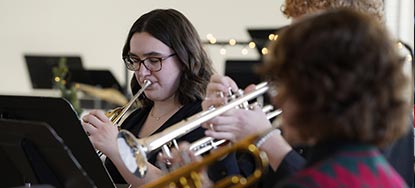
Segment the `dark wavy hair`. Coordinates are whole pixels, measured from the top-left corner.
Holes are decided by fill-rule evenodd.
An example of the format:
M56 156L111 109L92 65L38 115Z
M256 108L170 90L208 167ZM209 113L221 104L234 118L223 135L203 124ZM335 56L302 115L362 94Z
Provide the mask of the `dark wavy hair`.
M298 131L302 139L323 142L333 140L349 141L383 146L404 134L407 129L406 123L409 107L408 102L403 94L407 80L402 71L403 59L398 53L394 43L390 38L384 26L373 18L350 9L338 9L303 19L284 30L280 34L277 41L272 44L270 51L260 72L268 77L276 87L279 92L275 100L283 103L288 99L294 101L296 107L293 117L285 120Z
M189 20L184 15L178 11L173 9L155 9L141 16L132 26L130 30L122 52L122 57L127 56L130 49L130 42L133 34L141 32L146 32L159 40L172 49L176 54L182 66L183 73L180 79L180 84L176 96L178 100L181 104L186 104L194 101L203 99L207 85L209 81L210 77L213 73L213 69L209 58L203 47L199 36L196 30ZM132 92L136 93L140 88L134 75L131 81ZM152 104L152 101L148 99L145 97L140 97L140 101L144 106Z

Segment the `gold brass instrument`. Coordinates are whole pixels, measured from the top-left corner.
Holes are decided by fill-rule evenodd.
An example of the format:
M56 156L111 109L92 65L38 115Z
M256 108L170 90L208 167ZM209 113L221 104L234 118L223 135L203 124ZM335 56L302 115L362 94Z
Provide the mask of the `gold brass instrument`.
M144 91L147 88L152 84L152 82L148 80L146 80L145 79L144 84L142 87L132 98L125 106L119 107L116 108L105 113L105 114L113 124L114 125L118 127L122 124L122 121L124 116L136 101L138 98ZM97 151L98 156L102 157L101 156L104 154L100 151Z
M128 102L127 98L119 91L117 89L111 88L98 88L98 87L82 83L75 83L75 87L79 90L89 95L110 103L121 106L126 105Z
M201 188L203 187L200 173L202 169L211 164L221 159L230 153L238 151L246 152L252 155L255 160L256 167L252 175L248 177L236 176L227 177L223 179L216 183L213 187L217 188L230 187L234 188L241 187L247 187L251 185L257 181L262 175L267 168L268 164L268 159L265 153L259 150L254 143L265 134L257 134L255 135L249 136L241 141L236 143L229 147L223 147L211 153L205 157L200 161L195 161L184 166L152 182L143 186L145 188L171 187L180 188Z
M189 150L191 151L197 156L201 155L213 149L215 149L225 143L227 143L227 140L223 139L217 140L211 137L204 137L190 144ZM266 115L267 119L270 120L278 116L282 113L282 110L278 109L273 111L273 106L271 105L267 105L262 108L262 111L267 114Z
M145 79L144 84L142 87L132 98L125 106L115 108L115 109L109 111L105 114L110 120L114 125L119 126L123 123L119 121L124 117L124 116L126 113L136 101L138 98L144 91L147 88L152 84L151 81Z
M123 161L126 165L130 172L139 177L143 177L147 170L147 154L160 148L163 147L164 150L168 150L167 144L176 141L174 140L192 131L201 126L201 124L233 108L243 105L249 101L265 93L268 89L267 83L262 83L257 85L256 89L241 96L236 97L231 101L224 105L217 108L210 108L209 110L198 113L169 127L161 132L145 138L138 139L131 133L125 130L120 130L117 140L121 157Z

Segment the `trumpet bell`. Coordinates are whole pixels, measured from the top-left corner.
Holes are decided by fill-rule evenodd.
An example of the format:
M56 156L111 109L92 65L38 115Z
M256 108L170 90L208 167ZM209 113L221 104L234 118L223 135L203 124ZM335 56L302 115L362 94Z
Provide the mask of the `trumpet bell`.
M144 150L144 148L135 137L134 135L129 132L121 129L117 137L117 141L120 153L122 160L130 172L134 174L136 176L142 178L146 174L147 170L147 163L146 165L147 160L146 153Z

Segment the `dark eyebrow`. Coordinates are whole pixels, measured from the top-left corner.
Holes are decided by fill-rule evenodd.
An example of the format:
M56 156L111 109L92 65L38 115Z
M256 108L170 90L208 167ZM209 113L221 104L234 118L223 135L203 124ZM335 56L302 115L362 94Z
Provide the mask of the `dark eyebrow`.
M132 53L128 52L127 56L128 55L129 56L138 57L138 56Z
M142 55L145 57L151 56L149 57L154 56L161 56L162 54L161 53L152 51L153 52L149 52ZM139 57L139 56L130 52L128 52L128 55L131 56L135 57Z

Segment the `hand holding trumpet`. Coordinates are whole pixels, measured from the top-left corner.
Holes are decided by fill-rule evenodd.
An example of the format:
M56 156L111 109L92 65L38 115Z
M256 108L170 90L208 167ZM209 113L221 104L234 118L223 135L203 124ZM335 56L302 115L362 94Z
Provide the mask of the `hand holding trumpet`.
M225 139L235 143L249 136L250 135L262 133L267 130L271 130L272 126L266 115L257 104L255 104L250 106L250 110L234 108L210 120L203 125L207 130L205 134L216 139ZM230 77L218 75L213 75L211 78L206 91L207 96L201 105L205 110L212 106L216 107L226 103L226 99L218 97L217 93L221 92L225 93L230 90L235 91L239 89L236 84ZM267 154L270 164L274 170L276 170L286 154L292 150L291 146L286 141L280 134L270 134L258 147ZM251 85L244 89L248 92L254 89L256 85Z
M86 115L82 117L82 124L84 129L89 137L90 140L96 149L108 156L113 156L118 155L118 151L116 142L115 142L118 132L118 128L112 124L112 123L102 110L93 110Z
M236 108L228 111L214 118L203 125L204 128L209 129L204 133L208 136L218 139L225 139L235 143L249 135L259 133L271 128L271 124L262 110L257 104L250 105L250 110ZM218 107L226 103L227 98L218 93L228 93L229 91L236 92L239 88L232 79L226 76L214 75L211 78L206 91L207 95L202 104L203 110L209 109L211 106ZM244 89L244 92L249 92L255 89L255 85L251 85Z

